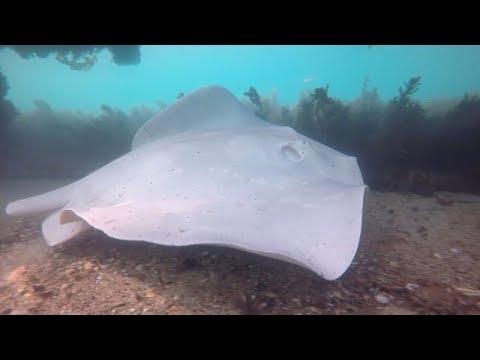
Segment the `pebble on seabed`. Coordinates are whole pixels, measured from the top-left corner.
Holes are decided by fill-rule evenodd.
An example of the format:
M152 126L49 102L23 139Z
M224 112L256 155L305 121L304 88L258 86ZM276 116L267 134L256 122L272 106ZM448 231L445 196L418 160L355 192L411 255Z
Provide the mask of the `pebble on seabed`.
M145 266L142 264L138 265L135 267L135 270L141 272L145 271Z
M408 283L406 286L407 289L411 291L412 291L419 288L420 286L417 284L412 283Z
M389 298L384 295L380 294L379 294L375 296L375 300L379 303L384 304L388 304L390 302Z

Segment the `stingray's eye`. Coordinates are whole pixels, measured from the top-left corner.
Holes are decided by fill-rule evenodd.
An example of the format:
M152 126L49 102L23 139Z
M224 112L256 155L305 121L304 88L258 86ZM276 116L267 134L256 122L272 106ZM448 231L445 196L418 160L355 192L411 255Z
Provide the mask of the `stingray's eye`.
M291 144L286 144L288 145L283 145L281 148L281 152L283 156L292 161L299 161L303 160L304 156L304 152L303 149L299 149L295 146Z

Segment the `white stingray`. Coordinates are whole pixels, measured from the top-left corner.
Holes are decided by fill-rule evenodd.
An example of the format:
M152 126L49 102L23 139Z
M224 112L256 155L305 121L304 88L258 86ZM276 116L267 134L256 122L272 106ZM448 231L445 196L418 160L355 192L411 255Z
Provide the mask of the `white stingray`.
M355 158L347 156L297 133L293 129L268 123L255 116L230 91L218 86L208 86L185 96L147 122L134 137L131 151L82 179L62 188L41 195L10 203L6 209L8 215L19 215L49 210L56 210L42 224L43 235L49 245L55 245L71 239L91 226L116 239L145 241L164 245L181 246L196 244L211 244L231 247L287 261L307 268L329 280L334 280L343 274L351 263L357 250L361 229L365 186Z

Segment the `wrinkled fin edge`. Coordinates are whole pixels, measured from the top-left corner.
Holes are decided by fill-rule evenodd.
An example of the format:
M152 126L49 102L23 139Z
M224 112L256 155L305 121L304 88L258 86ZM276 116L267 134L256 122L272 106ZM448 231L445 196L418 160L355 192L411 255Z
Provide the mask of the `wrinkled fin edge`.
M53 246L63 243L75 237L90 228L90 226L87 222L75 215L73 211L67 210L59 210L47 217L42 224L42 233L48 245Z

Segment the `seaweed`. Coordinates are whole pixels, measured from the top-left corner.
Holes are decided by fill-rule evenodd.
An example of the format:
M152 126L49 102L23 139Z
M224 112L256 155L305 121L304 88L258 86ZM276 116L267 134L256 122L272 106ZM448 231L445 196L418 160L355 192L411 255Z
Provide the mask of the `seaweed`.
M5 171L4 165L7 159L10 155L9 150L10 147L9 140L10 127L18 113L13 103L5 99L9 89L9 86L6 78L0 71L0 175Z
M262 114L263 112L263 106L261 101L260 96L257 91L255 87L250 86L248 91L243 94L243 95L248 97L252 104L256 106L257 108L258 113Z
M56 55L57 60L67 65L74 70L82 70L87 69L92 66L95 62L93 57L99 52L106 49L112 54L113 62L118 65L138 65L141 60L140 45L7 45L2 45L0 49L5 48L10 48L15 51L18 55L25 59L29 59L37 57L42 58L46 58L52 53ZM84 64L77 61L82 58L84 59Z
M447 170L456 169L463 169L468 170L472 168L472 164L478 164L478 155L480 152L480 95L475 95L466 94L463 98L452 110L447 113L445 124L443 131L439 136L436 143L436 147L438 147L439 155L441 162ZM480 166L475 166L478 170Z
M421 84L421 77L417 76L404 83L405 88L399 87L399 95L390 101L387 110L387 121L385 121L382 135L383 139L383 147L389 150L384 154L389 157L388 161L404 167L411 166L418 166L423 160L418 156L418 152L415 148L422 145L421 133L420 128L424 125L425 117L425 111L420 102L413 99L412 95L418 91Z
M398 89L399 95L394 98L392 102L406 108L418 108L419 104L418 102L413 100L412 97L413 94L418 91L421 85L421 76L411 77L408 82L404 82L405 89L401 87Z
M15 149L15 153L11 152L3 164L9 176L84 176L127 152L131 149L131 143L133 136L138 129L142 125L154 115L157 111L144 107L133 108L128 113L107 105L102 105L99 114L91 114L78 112L56 111L45 102L40 99L37 103L37 107L34 111L21 113L11 125L9 138L10 148Z
M13 103L5 99L9 89L9 86L6 78L0 71L0 141L5 140L6 132L8 127L11 123L16 115L17 115L17 111Z
M350 114L351 119L349 132L353 135L349 137L349 142L348 146L352 153L357 157L359 165L364 171L366 175L366 179L370 184L376 173L376 167L379 150L379 132L381 125L385 120L385 104L381 101L378 89L374 87L370 89L368 88L369 80L367 76L362 84L360 96L349 104Z
M6 77L0 72L0 99L3 99L6 95L9 89L9 85L8 85Z
M350 152L351 150L348 145L348 139L351 134L349 131L350 120L348 107L339 99L328 96L329 86L328 84L324 87L316 88L310 97L311 104L303 103L304 110L313 110L309 119L304 125L304 129L314 138L325 143L327 145L342 151Z
M314 105L310 96L302 96L295 107L293 112L294 122L294 128L299 132L307 136L311 126L310 123L312 122Z

